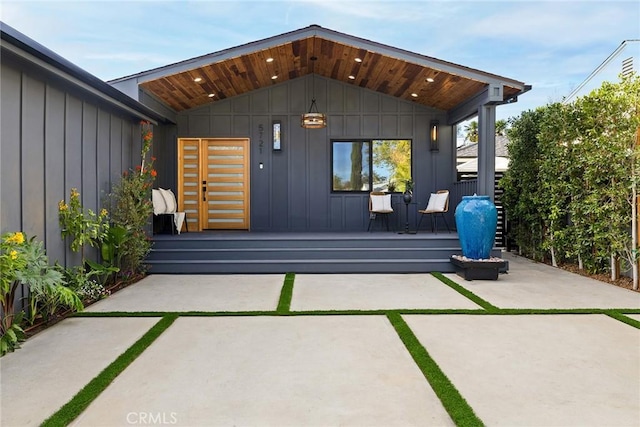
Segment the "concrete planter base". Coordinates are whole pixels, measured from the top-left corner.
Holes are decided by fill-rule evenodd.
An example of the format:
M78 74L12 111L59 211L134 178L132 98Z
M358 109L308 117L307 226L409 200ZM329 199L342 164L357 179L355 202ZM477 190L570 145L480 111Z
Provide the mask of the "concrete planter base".
M500 272L506 272L508 269L508 262L503 260L499 261L462 260L452 257L451 256L450 260L454 267L457 274L466 280L497 280Z

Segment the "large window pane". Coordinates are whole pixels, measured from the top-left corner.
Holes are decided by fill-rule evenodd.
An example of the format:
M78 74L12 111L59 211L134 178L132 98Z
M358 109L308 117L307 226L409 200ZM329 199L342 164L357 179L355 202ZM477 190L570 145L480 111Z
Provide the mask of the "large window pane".
M405 190L406 181L411 179L411 140L372 140L373 148L373 191L387 191L390 189L401 192Z
M332 187L333 191L369 191L370 187L370 166L369 162L370 156L370 143L361 141L359 142L333 142L333 168Z
M411 140L367 140L363 141L332 141L332 191L375 191L404 192L407 181L411 179Z

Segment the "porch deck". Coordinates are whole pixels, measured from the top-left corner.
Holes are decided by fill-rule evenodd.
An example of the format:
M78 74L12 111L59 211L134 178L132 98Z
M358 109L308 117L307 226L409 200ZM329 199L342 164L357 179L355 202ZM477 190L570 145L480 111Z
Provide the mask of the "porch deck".
M153 236L153 248L147 260L151 273L364 273L380 273L450 272L454 271L449 259L451 255L462 253L457 234L444 232L421 232L417 234L401 234L397 232L265 232L230 231L208 231L204 232L188 232L177 235L158 234Z

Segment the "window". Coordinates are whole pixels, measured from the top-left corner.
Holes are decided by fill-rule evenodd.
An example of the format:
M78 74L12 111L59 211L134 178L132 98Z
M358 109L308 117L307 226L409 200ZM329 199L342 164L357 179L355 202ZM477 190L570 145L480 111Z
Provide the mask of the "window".
M411 140L356 140L354 141L332 141L332 192L364 192L375 191L404 192L406 181L411 179Z

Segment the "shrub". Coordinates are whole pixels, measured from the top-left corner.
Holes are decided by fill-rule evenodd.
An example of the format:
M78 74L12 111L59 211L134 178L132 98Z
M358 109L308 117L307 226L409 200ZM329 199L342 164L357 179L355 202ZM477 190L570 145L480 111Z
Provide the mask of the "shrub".
M148 162L146 158L151 148L153 137L149 122L141 122L142 139L141 164L134 169L125 172L111 194L112 218L113 224L128 231L118 246L119 250L120 271L123 276L133 275L144 273L145 269L143 263L151 248L151 242L147 232L153 211L151 199L151 190L157 173L153 167L154 158L152 156Z

